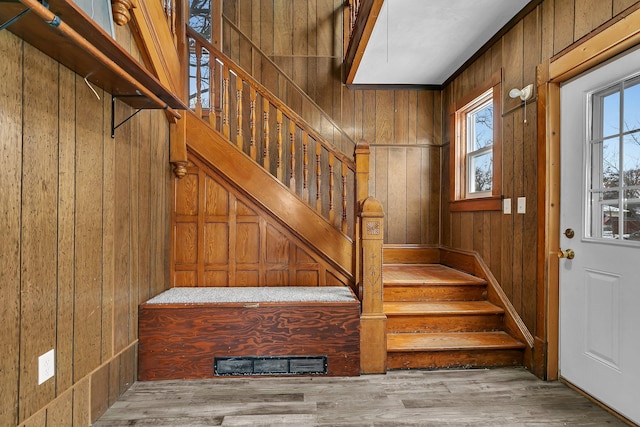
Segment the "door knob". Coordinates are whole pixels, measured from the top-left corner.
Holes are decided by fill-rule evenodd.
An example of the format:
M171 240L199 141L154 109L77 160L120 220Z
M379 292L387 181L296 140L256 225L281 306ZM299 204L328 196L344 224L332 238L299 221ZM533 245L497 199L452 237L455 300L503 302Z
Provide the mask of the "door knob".
M565 258L570 260L575 258L575 252L571 249L567 249L565 250L559 249L557 255L558 253L558 258Z

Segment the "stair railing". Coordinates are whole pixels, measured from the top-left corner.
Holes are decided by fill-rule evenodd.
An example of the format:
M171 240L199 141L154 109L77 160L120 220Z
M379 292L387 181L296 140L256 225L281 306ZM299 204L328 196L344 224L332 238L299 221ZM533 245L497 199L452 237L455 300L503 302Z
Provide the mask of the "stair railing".
M356 211L356 198L367 192L369 152L367 144L358 144L358 154L355 161L337 149L318 132L309 126L305 120L210 43L191 28L187 28L189 72L189 106L198 116L223 135L312 207L345 235L351 238L355 235ZM359 161L360 169L355 166ZM366 173L362 172L366 165Z
M223 38L224 36L223 51L232 61L238 64L271 92L275 94L287 104L292 105L290 100L297 105L295 109L307 123L311 124L324 138L344 153L352 153L356 144L351 138L304 90L227 17L223 15L222 20Z

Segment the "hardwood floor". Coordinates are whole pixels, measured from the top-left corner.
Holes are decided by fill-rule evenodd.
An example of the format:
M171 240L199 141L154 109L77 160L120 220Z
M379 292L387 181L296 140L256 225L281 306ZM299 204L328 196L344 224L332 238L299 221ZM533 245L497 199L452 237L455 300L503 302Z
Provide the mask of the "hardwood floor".
M609 413L559 382L544 382L521 368L426 371L391 371L384 375L371 375L356 377L220 378L209 380L178 380L135 383L94 425L95 427L140 426L329 426L582 426L625 425Z

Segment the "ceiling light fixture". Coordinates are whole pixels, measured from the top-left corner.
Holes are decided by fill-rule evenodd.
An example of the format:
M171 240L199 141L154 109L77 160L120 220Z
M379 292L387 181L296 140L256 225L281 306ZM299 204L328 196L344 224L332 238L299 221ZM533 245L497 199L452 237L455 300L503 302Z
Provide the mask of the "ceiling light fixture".
M526 114L526 106L527 102L533 95L533 84L530 84L521 89L516 88L510 89L509 96L512 98L520 98L524 105L524 123L527 123Z

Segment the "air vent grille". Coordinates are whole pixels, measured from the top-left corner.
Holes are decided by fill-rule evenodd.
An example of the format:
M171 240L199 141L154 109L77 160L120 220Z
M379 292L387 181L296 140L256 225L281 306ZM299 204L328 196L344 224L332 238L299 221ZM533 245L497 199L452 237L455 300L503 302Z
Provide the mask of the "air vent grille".
M214 358L214 374L218 376L261 375L327 375L327 356L256 356L254 357L218 357Z

